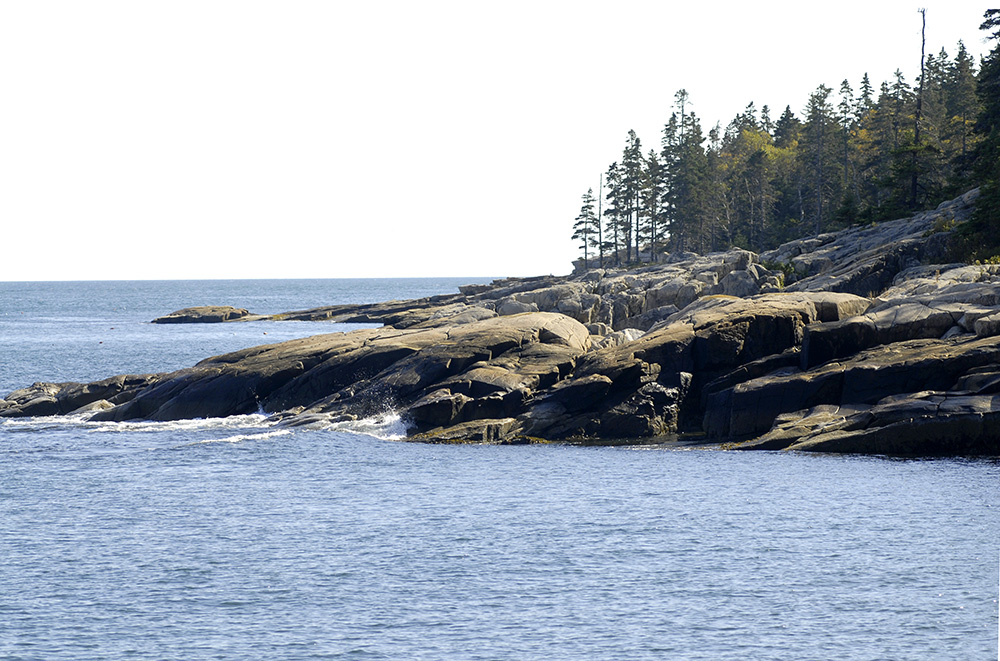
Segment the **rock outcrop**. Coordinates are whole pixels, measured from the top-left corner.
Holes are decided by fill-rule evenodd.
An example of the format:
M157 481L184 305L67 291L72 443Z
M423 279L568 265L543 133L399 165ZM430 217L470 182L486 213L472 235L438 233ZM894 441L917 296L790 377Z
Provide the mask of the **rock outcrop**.
M460 293L415 300L328 307L264 316L233 308L190 308L157 320L178 322L305 319L384 325L257 347L207 359L193 367L168 374L119 377L91 384L36 384L0 400L0 417L84 412L96 420L163 420L267 412L282 426L315 426L397 411L409 422L412 441L518 443L537 439L640 438L691 430L733 448L883 453L904 455L997 454L1000 413L1000 267L944 263L950 230L969 215L976 191L929 212L891 222L791 242L761 256L738 249L702 256L686 253L637 270L593 269L565 277L513 278L460 288Z
M188 323L217 323L229 321L246 320L253 318L260 318L256 315L251 315L248 310L229 306L196 306L179 310L153 320L152 323L165 324Z
M427 328L445 324L456 325L498 316L507 316L537 311L564 314L584 324L601 324L610 331L633 329L644 331L701 297L710 295L745 296L780 290L782 272L766 270L751 251L735 250L703 256L687 253L668 263L637 269L600 269L567 277L506 278L487 285L462 286L459 294L435 296L416 300L329 306L262 316L233 308L187 308L156 319L155 323L195 323L213 321L327 321L345 323L379 323L399 328ZM225 320L218 317L224 310L234 311Z
M149 375L122 375L86 384L73 382L63 383L36 383L28 387L13 391L0 401L0 417L21 417L63 415L112 407L129 401L142 390L156 383L163 375L157 374Z

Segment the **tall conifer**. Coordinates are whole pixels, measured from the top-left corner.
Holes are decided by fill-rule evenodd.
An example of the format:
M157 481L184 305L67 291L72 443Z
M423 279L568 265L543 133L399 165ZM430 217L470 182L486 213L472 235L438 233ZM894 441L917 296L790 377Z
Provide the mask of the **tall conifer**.
M995 42L992 51L984 58L978 80L977 90L982 108L976 124L976 131L981 138L975 150L976 163L974 171L982 184L973 225L984 245L994 251L1000 244L1000 148L1000 9L987 9L980 29L990 33L989 38Z
M582 204L580 213L577 217L574 226L574 231L572 238L581 242L580 246L583 252L585 269L589 267L589 248L599 246L598 234L599 234L598 220L594 213L594 202L593 189L589 189L582 197Z

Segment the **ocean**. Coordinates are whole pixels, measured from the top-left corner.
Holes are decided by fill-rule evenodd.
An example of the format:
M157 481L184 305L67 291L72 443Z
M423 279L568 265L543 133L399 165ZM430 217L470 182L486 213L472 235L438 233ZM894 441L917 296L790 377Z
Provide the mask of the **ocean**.
M161 423L91 423L72 417L0 420L0 659L735 659L997 659L1000 564L1000 463L994 459L901 460L878 457L739 452L649 440L625 445L448 446L402 443L403 423L394 416L318 429L277 429L261 415ZM0 395L36 381L90 381L117 374L174 370L228 350L357 327L316 322L256 322L196 325L152 325L150 319L190 305L233 305L261 313L450 293L473 279L0 283Z

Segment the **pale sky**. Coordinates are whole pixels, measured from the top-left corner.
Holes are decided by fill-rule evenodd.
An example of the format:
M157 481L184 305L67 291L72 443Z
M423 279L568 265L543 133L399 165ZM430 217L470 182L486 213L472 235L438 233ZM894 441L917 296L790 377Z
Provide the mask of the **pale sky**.
M954 52L960 38L977 58L988 50L978 29L985 8L964 1L788 3L626 1L384 1L122 0L0 0L0 280L501 276L568 273L579 248L569 239L582 195L624 148L628 129L637 130L645 151L658 146L677 89L686 88L706 131L718 121L724 126L751 101L778 116L787 104L799 117L810 93L823 83L837 91L844 77L856 88L866 71L876 88L899 67L913 83L919 72L921 6L926 7L928 53Z

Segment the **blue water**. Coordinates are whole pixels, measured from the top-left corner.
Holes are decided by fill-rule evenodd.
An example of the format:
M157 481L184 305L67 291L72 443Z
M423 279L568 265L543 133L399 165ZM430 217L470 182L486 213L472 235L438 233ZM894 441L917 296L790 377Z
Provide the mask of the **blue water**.
M991 659L997 657L1000 463L993 460L904 461L865 457L725 452L657 443L627 447L527 446L431 446L398 442L399 422L389 419L320 430L278 429L258 415L225 420L113 424L66 418L0 421L0 659ZM345 281L231 283L0 283L0 393L37 380L77 380L184 366L218 351L338 329L331 324L294 322L155 327L145 321L188 304L230 304L268 313L352 300L377 300L455 291L456 281L367 281L367 292Z

